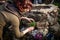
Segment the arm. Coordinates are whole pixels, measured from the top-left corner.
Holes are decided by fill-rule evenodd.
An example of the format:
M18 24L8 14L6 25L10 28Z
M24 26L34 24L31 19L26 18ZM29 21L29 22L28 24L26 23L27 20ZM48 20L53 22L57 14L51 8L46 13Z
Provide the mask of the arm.
M19 22L20 22L17 16L16 16L12 14L7 13L9 14L7 14L8 18L7 19L11 22L12 26L12 29L17 38L19 38L23 36L28 32L33 30L34 28L35 27L30 27L25 30L22 32L20 32L19 25L20 25Z

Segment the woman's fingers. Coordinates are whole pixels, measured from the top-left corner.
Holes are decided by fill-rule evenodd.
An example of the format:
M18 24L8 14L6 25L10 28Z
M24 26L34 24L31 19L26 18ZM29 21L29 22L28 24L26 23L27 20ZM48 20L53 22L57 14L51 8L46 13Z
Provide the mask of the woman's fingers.
M27 29L23 31L23 34L25 34L35 29L33 28L35 27L31 27L27 28Z
M34 19L30 18L31 23L32 22L35 22Z
M34 19L25 17L21 17L21 21L23 19L29 21L30 22L34 22Z
M34 30L34 27L31 27L27 28L29 33L31 31Z
M23 19L28 21L31 22L29 18L25 17L21 17L21 21Z

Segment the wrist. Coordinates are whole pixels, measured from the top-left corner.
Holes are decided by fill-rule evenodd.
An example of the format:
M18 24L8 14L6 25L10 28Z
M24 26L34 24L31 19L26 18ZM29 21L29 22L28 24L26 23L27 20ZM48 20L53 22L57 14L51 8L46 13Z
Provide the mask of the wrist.
M26 34L28 31L28 29L27 29L23 31L23 34Z

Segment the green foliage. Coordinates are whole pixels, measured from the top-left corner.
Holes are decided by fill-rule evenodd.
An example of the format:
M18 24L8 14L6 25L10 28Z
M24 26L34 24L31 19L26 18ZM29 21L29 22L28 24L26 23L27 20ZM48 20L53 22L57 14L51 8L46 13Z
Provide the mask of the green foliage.
M60 0L54 0L54 3L53 4L59 7L60 7Z
M59 12L58 21L60 25L60 11L59 9Z
M59 0L55 0L55 2L53 4L59 7L59 11L58 12L59 14L58 19L59 25L60 23L60 1Z
M58 6L60 9L60 3L54 3L54 5Z

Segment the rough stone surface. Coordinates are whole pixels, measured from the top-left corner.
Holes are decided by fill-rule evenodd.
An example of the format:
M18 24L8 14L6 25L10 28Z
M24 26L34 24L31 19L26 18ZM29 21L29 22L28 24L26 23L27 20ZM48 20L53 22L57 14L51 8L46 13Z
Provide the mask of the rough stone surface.
M58 20L58 17L57 17L58 16L58 7L54 5L50 4L49 5L46 5L46 4L37 4L37 5L33 5L33 7L32 10L28 14L25 14L27 17L32 18L35 20L37 29L38 28L40 32L43 33L44 37L50 31L54 33L54 32L57 32L59 30L60 27L57 21ZM45 29L47 29L45 30ZM55 31L53 32L53 31ZM51 29L51 30L50 29ZM53 29L53 30L52 29ZM47 31L46 30L47 30Z

